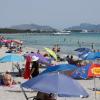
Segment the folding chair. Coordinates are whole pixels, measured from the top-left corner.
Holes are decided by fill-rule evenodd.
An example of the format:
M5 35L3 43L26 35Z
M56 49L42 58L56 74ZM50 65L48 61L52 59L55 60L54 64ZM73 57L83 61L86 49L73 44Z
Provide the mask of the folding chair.
M21 88L23 93L26 99L27 100L32 99L33 100L37 100L36 97L36 96L31 97L27 97L27 96L22 86Z
M41 92L38 92L36 96L31 97L27 97L27 96L23 88L24 87L21 87L24 95L26 99L27 100L31 99L34 100L57 100L53 98L51 98L50 99L49 94Z

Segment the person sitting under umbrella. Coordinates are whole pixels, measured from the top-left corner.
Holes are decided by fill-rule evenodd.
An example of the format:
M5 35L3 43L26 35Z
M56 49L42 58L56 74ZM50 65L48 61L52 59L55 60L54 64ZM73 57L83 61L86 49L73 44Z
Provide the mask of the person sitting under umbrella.
M50 94L38 91L36 98L35 96L36 100L56 100L54 95L55 94L51 93Z

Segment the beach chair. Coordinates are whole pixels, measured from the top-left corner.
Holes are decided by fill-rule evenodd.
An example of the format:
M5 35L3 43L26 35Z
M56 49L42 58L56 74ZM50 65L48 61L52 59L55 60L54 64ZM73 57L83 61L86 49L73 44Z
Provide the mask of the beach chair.
M23 88L21 87L23 93L26 99L27 100L32 99L33 100L37 100L36 97L37 96L27 97L27 96Z
M22 91L26 99L27 100L31 99L32 100L57 100L48 96L50 95L49 94L41 92L38 92L36 96L28 97L27 96L23 88L21 86L22 90Z

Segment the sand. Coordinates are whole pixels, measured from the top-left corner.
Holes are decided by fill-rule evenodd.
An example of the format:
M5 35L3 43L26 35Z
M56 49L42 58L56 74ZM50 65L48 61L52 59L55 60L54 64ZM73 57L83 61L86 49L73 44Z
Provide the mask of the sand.
M15 84L17 85L14 85L10 87L8 87L0 86L0 100L26 100L24 95L23 94L23 93L20 87L20 84ZM93 88L94 86L94 81L93 79L91 80L75 80L77 81L84 87L87 92L88 92L89 96L88 98L74 98L72 97L68 98L70 97L64 98L58 97L57 100L82 100L80 99L89 100L95 100L95 92L89 89L89 88ZM12 63L8 62L9 63L0 63L0 75L1 75L7 70L12 70ZM23 83L25 81L27 80L23 79L23 77L18 77L14 76L14 79L15 81ZM0 48L0 57L3 57L5 55L5 51L8 50L4 47ZM27 96L35 96L36 94L36 92L33 92L30 90L25 89L25 90L27 94ZM95 79L96 83L96 87L99 88L100 88L100 79L98 78ZM26 53L24 52L29 51L36 50L36 49L25 47L23 53ZM96 94L96 100L100 100L100 94ZM25 62L21 63L24 64L25 64ZM17 72L16 68L15 71Z

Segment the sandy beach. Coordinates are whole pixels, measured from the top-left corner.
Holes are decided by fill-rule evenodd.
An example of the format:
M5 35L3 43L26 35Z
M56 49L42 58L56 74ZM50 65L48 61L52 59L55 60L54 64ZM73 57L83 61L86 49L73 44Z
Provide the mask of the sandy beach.
M2 86L0 86L0 100L26 100L24 95L20 87L20 84L17 84L10 87ZM58 97L57 100L82 100L80 99L89 100L100 100L100 93L98 94L96 94L96 99L95 96L95 92L89 89L90 88L92 89L94 86L94 80L92 79L90 80L75 80L77 81L84 87L87 92L88 92L89 96L88 98L74 98L72 97L68 98L70 97L66 98L68 97L64 98ZM0 75L1 75L7 70L12 70L12 69L11 65L12 66L10 62L8 64L8 62L6 63L0 63ZM23 83L25 81L27 80L23 79L23 77L21 77L13 76L15 81L17 81ZM3 57L5 55L5 51L8 50L4 47L0 48L0 57ZM36 92L33 92L30 90L25 89L28 96L35 96L36 94ZM25 53L26 51L30 51L29 52L33 50L37 50L38 49L29 48L27 47L23 49L23 53ZM96 83L96 87L99 88L100 88L100 79L98 78L95 79ZM17 72L16 68L15 71L16 72ZM25 62L22 63L25 64Z

